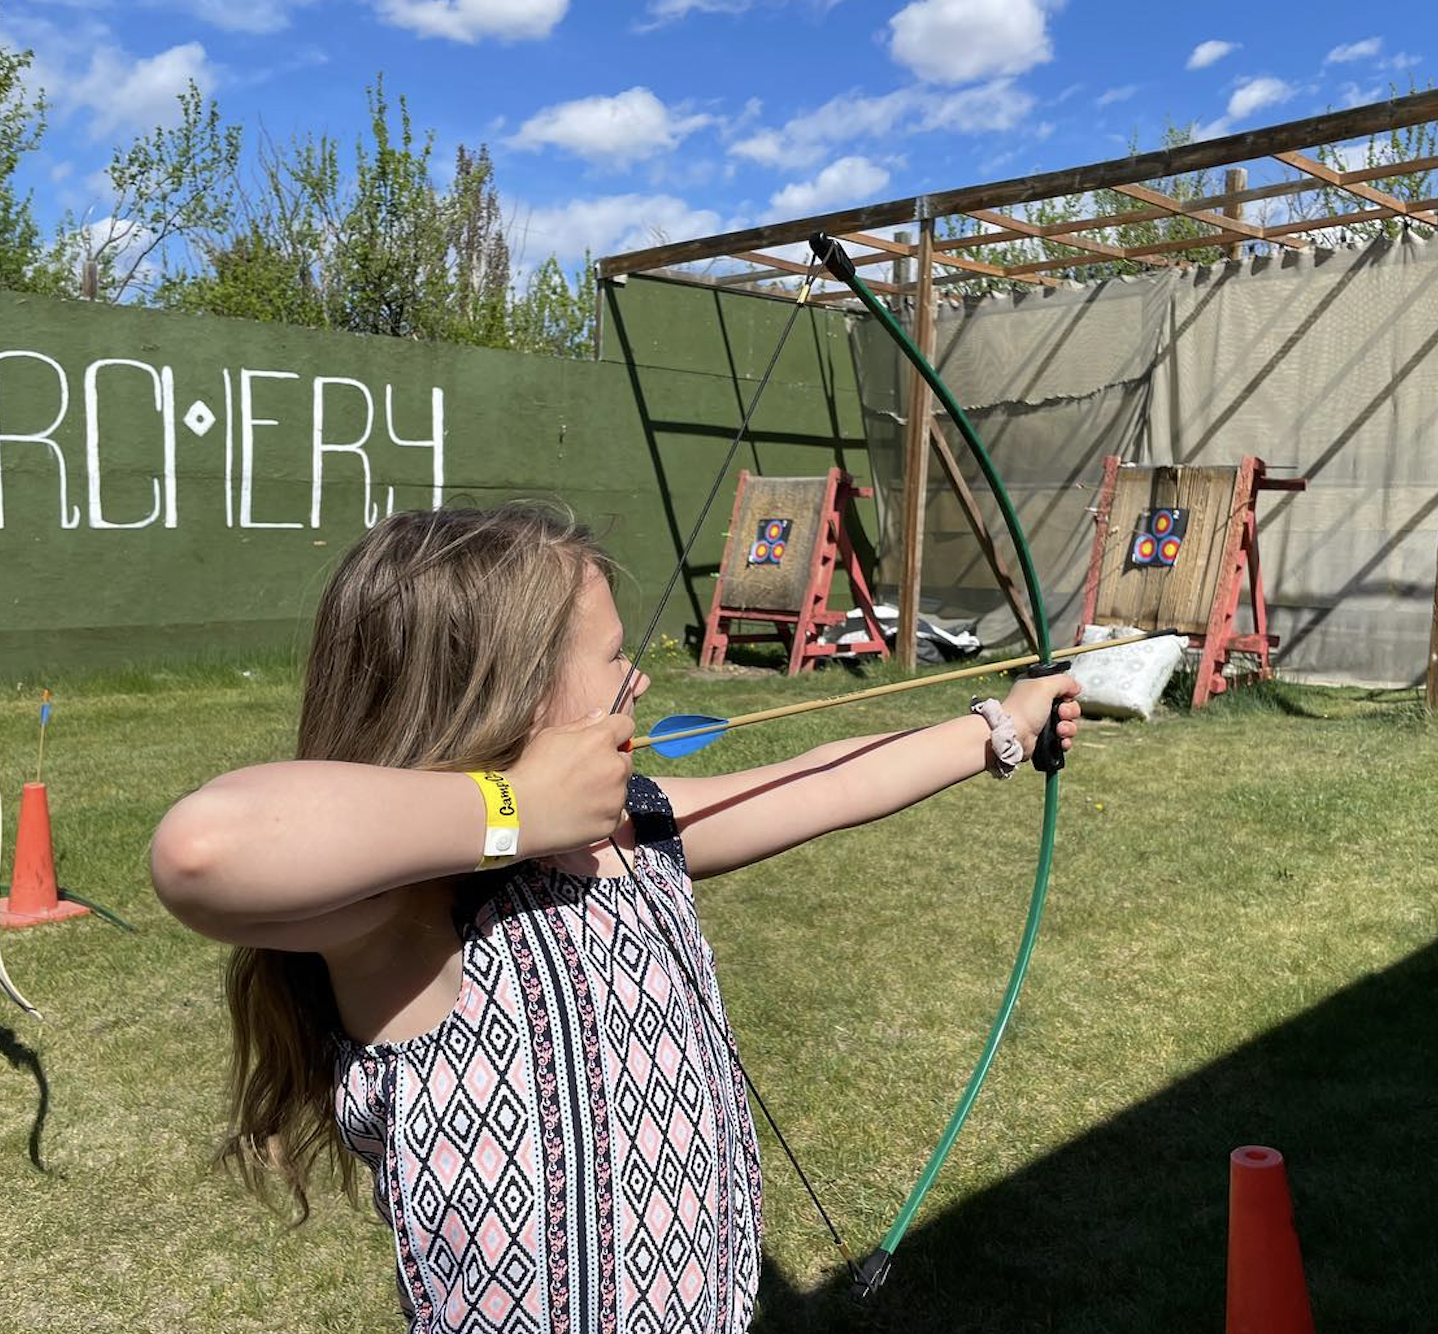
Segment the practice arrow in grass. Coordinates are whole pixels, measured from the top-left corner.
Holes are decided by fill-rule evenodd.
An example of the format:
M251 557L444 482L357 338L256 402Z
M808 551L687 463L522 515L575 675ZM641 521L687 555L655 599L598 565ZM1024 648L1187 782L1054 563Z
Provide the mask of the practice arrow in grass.
M900 692L977 676L993 674L1030 666L1040 661L1039 655L1031 654L1007 660L974 665L952 671L864 689L844 695L780 706L726 719L696 714L671 715L654 724L651 734L632 739L629 749L650 747L665 758L680 758L703 749L734 728ZM1056 660L1179 634L1176 629L1165 629L1126 637L1054 650Z

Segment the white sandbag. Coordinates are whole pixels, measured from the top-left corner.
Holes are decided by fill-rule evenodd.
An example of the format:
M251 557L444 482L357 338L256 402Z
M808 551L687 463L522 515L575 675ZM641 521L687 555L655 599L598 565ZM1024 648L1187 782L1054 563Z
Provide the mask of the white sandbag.
M1188 639L1178 636L1166 636L1074 658L1070 673L1084 686L1079 701L1084 715L1150 719L1169 680L1182 659ZM1132 627L1091 625L1085 628L1081 641L1084 645L1145 633Z

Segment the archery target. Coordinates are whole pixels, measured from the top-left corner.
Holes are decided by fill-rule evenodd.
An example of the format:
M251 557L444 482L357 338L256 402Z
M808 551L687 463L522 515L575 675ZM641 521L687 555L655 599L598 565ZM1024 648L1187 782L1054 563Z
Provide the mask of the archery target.
M1144 510L1139 517L1130 554L1131 565L1137 567L1158 566L1164 568L1172 568L1180 551L1188 517L1188 509L1173 507Z
M748 565L779 565L782 561L793 520L785 518L764 518L759 521L755 540L751 545L748 556Z

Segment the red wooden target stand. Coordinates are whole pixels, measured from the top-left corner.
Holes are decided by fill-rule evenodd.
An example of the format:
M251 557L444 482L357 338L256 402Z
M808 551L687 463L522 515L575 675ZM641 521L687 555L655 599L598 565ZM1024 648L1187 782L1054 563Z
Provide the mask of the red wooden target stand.
M813 669L816 662L842 651L888 655L888 649L874 612L872 599L844 520L849 501L873 496L872 488L855 486L852 477L836 466L820 478L770 478L741 471L723 559L708 618L700 658L701 668L722 665L730 645L780 641L788 650L788 675ZM863 617L868 637L843 646L819 640L826 627L844 622L847 613L827 608L835 570L841 566L849 579L854 603ZM739 632L736 628L748 621L769 628Z
M1278 636L1270 633L1259 559L1257 497L1263 491L1301 492L1308 486L1305 478L1271 478L1263 459L1245 455L1236 467L1137 466L1108 455L1095 513L1095 533L1079 635L1090 625L1123 625L1146 629L1173 628L1189 637L1190 647L1201 651L1191 706L1196 709L1233 684L1271 678L1270 650L1279 644ZM1181 551L1168 569L1158 564L1140 568L1131 556L1133 536L1143 516L1164 508L1181 510L1189 517ZM1233 676L1224 672L1236 652L1257 660L1254 670ZM1235 627L1246 583L1253 631L1242 633Z

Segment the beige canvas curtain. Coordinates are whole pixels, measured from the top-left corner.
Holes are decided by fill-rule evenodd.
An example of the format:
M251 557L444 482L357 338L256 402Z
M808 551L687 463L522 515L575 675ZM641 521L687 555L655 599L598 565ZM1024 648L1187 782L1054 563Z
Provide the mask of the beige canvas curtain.
M1438 543L1438 244L1408 237L1335 252L1299 253L1118 280L1079 289L1053 289L940 305L936 359L943 375L988 446L1031 538L1056 640L1077 629L1092 534L1091 511L1106 453L1144 464L1235 464L1244 454L1258 454L1276 475L1309 477L1308 492L1259 497L1260 542L1271 627L1283 640L1276 663L1293 677L1392 685L1417 683L1426 669ZM930 468L922 598L931 614L978 617L980 636L993 644L1014 634L1013 622L943 475ZM901 381L894 353L877 330L862 328L855 340L882 499L881 586L896 582L902 465ZM962 447L956 451L996 533L1003 527Z

